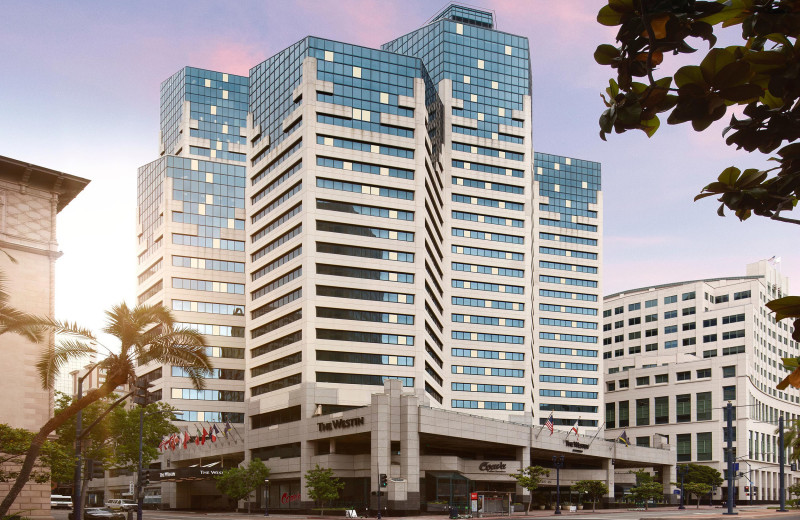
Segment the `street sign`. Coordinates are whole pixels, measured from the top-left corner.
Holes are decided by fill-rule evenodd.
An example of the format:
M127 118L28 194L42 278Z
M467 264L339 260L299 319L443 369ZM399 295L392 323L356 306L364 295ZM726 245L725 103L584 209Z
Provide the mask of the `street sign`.
M478 493L476 492L472 492L471 495L471 500L477 500L478 496Z
M737 462L738 463L734 463L734 471L738 472L739 470L739 466L741 465Z

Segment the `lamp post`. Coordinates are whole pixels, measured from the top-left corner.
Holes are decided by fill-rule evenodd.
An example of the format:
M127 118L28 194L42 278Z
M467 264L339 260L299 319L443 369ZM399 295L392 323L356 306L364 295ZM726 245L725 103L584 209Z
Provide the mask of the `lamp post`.
M264 515L265 517L269 517L269 488L270 482L269 478L264 480L265 486L265 508Z
M553 456L552 461L557 473L557 499L556 508L554 514L557 515L561 515L560 500L560 471L564 466L564 462L565 458L562 454L561 456Z
M680 503L678 509L682 510L685 509L684 500L684 480L688 472L688 465L678 465L677 470L678 475L680 478L681 486Z

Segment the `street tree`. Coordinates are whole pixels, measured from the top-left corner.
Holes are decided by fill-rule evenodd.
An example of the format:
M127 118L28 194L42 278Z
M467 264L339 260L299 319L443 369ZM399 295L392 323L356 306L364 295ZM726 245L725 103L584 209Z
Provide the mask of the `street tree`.
M305 475L306 487L311 498L318 503L321 509L321 516L324 515L324 508L325 502L335 500L339 498L339 494L345 483L338 478L334 476L332 468L321 468L317 463L314 468L307 471Z
M222 493L236 501L236 510L238 513L239 507L239 501L246 499L255 490L264 483L265 479L269 478L270 469L264 465L260 459L254 458L246 465L235 468L224 470L222 474L215 477L218 490ZM247 501L248 513L250 513L251 501Z
M533 493L539 486L543 478L549 476L550 470L538 465L536 466L529 466L521 471L520 473L509 475L514 478L520 486L529 491L531 498L528 507L528 512L530 512L533 502Z
M102 385L89 391L48 420L33 437L18 476L0 505L0 517L5 516L30 476L37 458L48 436L73 416L90 404L109 395L120 385L133 382L135 378L135 367L151 363L176 365L185 367L193 385L199 389L204 387L204 375L213 368L207 355L203 336L193 329L177 326L170 310L160 305L141 305L131 308L122 303L106 311L107 323L102 331L120 341L114 352L106 347L106 358L89 366L105 369L106 379ZM86 331L79 337L70 337L55 345L45 345L36 366L43 388L52 390L57 375L70 359L98 354L98 344L90 332Z
M684 483L698 483L707 484L711 486L720 486L723 482L723 477L719 471L711 467L700 464L687 464L686 466L688 471L684 479Z
M684 487L684 491L687 495L686 500L693 494L697 497L697 506L698 510L702 496L709 494L712 490L712 486L708 484L696 482L689 483L685 483Z
M676 0L609 0L596 15L600 24L619 28L615 44L600 44L594 54L595 61L616 70L616 78L610 80L604 99L606 107L599 120L601 138L612 132L643 130L650 138L660 126L659 114L667 114L667 124L690 123L696 131L702 131L724 116L730 106L742 107L743 118L733 115L723 134L726 144L751 152L773 155L774 167L767 169L728 167L702 189L694 200L715 196L720 203L718 214L723 217L726 208L744 221L754 214L782 222L800 224L800 219L784 216L796 207L800 194L800 143L795 142L800 138L800 47L796 44L800 30L800 3L794 0L736 0L698 1ZM700 54L697 64L680 67L673 76L657 77L658 68L669 56L697 52L687 40L698 38L708 43L709 51ZM800 341L800 297L787 296L767 303L777 319L794 318L793 340ZM786 358L783 365L792 373L776 387L781 390L790 385L800 389L800 359ZM716 49L715 28L740 32L742 44Z
M592 501L593 512L595 512L596 501L600 499L608 493L609 489L606 483L600 480L579 480L573 484L572 489L581 494L586 494L588 498Z
M15 481L19 475L17 468L21 465L29 448L34 434L26 429L13 427L4 423L0 423L0 482L8 482ZM55 441L47 440L43 445L38 463L30 473L27 481L33 481L37 483L45 483L54 480L56 475L63 474L72 469L74 461L69 450L65 450L61 444Z
M640 470L633 472L636 476L636 485L629 490L637 502L643 502L646 512L648 509L648 503L650 499L657 500L663 497L663 486L659 483L654 481L652 476L645 470Z

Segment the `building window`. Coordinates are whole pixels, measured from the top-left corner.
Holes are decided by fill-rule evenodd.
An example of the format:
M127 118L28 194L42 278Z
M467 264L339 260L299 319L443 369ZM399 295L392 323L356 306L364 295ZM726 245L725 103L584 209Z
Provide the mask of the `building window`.
M646 436L642 436L640 437L636 437L636 446L646 447L650 447L650 437Z
M645 350L646 352L657 351L658 349L658 344L656 343L652 343L650 344L646 344L645 346Z
M736 400L736 385L726 386L722 387L723 393L723 401L732 401Z
M615 383L614 381L611 381L607 382L607 390L610 391L614 391L615 389Z
M664 298L664 302L665 304L669 304L676 303L677 301L677 295L672 295L674 296L668 296Z
M666 311L664 314L664 319L670 319L677 318L677 310L669 310L671 311Z
M657 314L651 314L645 316L645 323L648 323L657 321Z
M696 343L696 338L694 337L690 337L688 338L684 338L682 341L682 345L686 346L695 345Z
M729 302L729 296L730 295L726 294L724 295L716 296L714 299L714 303L717 304L722 303Z
M643 376L641 377L637 377L636 380L636 385L639 386L645 386L650 384L650 377L648 376Z
M650 412L650 408L649 399L636 399L636 426L650 425L650 420L649 416Z
M624 355L624 349L616 349L614 352L614 357L619 357Z
M736 375L736 367L737 366L734 365L730 366L726 366L722 367L722 374L723 378L728 378L737 376Z
M680 395L676 395L676 422L691 422L691 394L682 394Z
M619 380L619 388L621 389L625 388L629 388L629 380L627 379L623 380Z
M677 325L669 325L671 326L666 326L664 329L664 334L668 334L677 333Z
M634 347L629 347L628 352L629 350L629 354L634 354L641 353L641 346L632 346Z
M665 343L665 349L677 348L677 340L671 340L666 342Z
M691 375L690 371L683 371L685 372L680 372L676 373L677 382L678 381L686 381L691 379Z
M696 394L696 421L707 420L711 420L712 416L712 406L711 404L712 392L701 392Z
M641 323L641 317L637 317L633 318L629 318L628 323L629 327L631 325L637 325Z
M711 376L711 371L710 367L705 369L700 369L696 371L697 375L696 374L697 379L706 378L710 378Z
M619 401L619 423L618 427L622 428L629 426L629 401Z
M641 338L641 333L640 331L636 331L634 332L630 332L629 335L629 340L636 340Z
M712 460L712 432L696 433L697 451L696 461L705 461Z
M660 397L656 397L654 400L655 424L665 424L669 423L669 397L665 396Z
M696 307L689 307L682 309L682 316L687 316L696 314Z
M658 329L649 329L645 331L645 336L648 337L654 337L658 335Z
M606 422L607 428L615 428L615 403L606 403Z
M717 318L713 318L711 319L707 319L703 320L703 327L717 326Z
M713 342L717 341L717 334L712 334L708 335L704 335L703 338L703 343L706 343Z
M657 299L651 299L653 300L649 300L645 301L645 308L649 308L657 306Z
M621 314L624 312L624 308L623 306L619 306L614 309L614 314L616 315Z
M745 346L743 345L738 345L740 346L728 347L724 347L722 351L722 355L724 356L737 354L746 352L745 351Z
M683 293L682 296L682 301L694 300L696 296L696 294L693 290L692 292Z
M624 325L624 320L620 320L615 322L614 327L615 329L622 328Z
M667 383L669 379L668 374L658 374L656 375L655 376L655 382L656 384Z
M707 350L703 352L703 358L706 358L717 357L717 351L718 350L715 349L711 350Z
M750 298L751 294L751 293L750 289L746 291L738 292L734 293L734 300L744 299L746 298Z
M641 308L641 303L637 303L639 302L635 303L632 303L628 305L628 311L633 311L640 310Z
M676 434L677 454L677 462L687 462L691 461L691 434Z
M604 318L612 316L611 315L611 309L608 309L603 311L603 316Z

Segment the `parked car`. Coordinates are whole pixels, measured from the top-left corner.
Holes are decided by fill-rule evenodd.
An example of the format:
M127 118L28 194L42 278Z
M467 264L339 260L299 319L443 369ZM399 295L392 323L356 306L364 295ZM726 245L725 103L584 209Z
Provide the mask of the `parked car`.
M72 509L73 507L72 499L70 496L58 495L51 495L51 509L57 509L61 508L68 509Z
M126 520L126 517L124 513L115 511L107 507L92 507L84 509L83 520ZM68 516L68 520L74 520L74 513L70 512Z
M135 501L127 499L111 499L105 502L105 506L113 510L120 511L127 511L131 510L134 511L137 509L137 504Z
M161 495L151 495L143 497L143 509L160 510L161 508Z

